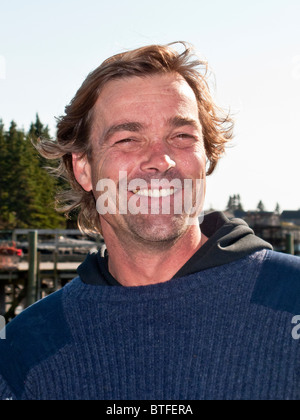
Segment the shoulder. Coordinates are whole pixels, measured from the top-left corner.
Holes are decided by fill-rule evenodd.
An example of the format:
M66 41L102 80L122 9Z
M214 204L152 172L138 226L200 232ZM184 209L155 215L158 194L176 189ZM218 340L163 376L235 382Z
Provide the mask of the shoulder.
M31 347L33 346L38 347L39 352L50 352L56 349L57 345L53 346L53 344L57 343L61 344L65 342L65 335L67 327L64 314L63 299L63 288L61 290L52 294L36 303L24 311L10 323L8 324L6 332L6 340L12 345L22 345L23 348Z
M284 311L296 314L300 314L300 258L295 256L272 251L267 251L266 256L258 277L256 283L252 298L252 302L269 307L275 310Z
M8 325L6 331L6 340L0 340L0 373L9 385L16 395L21 395L24 385L24 381L29 371L35 366L56 353L71 340L71 335L67 323L64 316L63 301L63 290L61 290L40 301L24 311L10 323Z

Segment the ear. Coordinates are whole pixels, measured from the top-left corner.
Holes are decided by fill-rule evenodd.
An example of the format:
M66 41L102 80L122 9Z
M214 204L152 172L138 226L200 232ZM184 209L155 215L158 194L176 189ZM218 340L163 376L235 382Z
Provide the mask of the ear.
M74 175L77 181L82 187L86 192L92 191L93 188L92 185L91 166L88 160L87 156L83 156L79 154L72 154L72 159Z

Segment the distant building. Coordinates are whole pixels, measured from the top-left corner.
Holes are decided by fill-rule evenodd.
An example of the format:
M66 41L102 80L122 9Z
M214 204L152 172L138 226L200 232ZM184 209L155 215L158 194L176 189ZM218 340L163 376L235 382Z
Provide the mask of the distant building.
M284 211L281 215L275 212L257 211L246 211L236 210L232 212L226 212L227 217L231 217L240 218L246 221L247 224L254 230L255 234L271 244L276 251L286 252L286 242L287 234L292 234L295 242L295 254L300 256L300 211Z
M281 222L285 223L289 223L295 225L300 226L300 210L296 211L283 211L280 218Z
M283 252L287 252L287 236L292 234L294 241L294 247L295 255L300 256L300 211L283 211L281 215L277 212L258 211L260 210L252 211L246 211L239 209L227 210L223 212L229 219L236 218L242 219L247 223L257 236L270 243L275 251ZM215 210L211 209L204 213L208 213Z
M248 211L243 218L247 222L250 227L258 227L256 226L265 227L280 227L281 223L280 222L280 216L274 213L275 212L257 211Z

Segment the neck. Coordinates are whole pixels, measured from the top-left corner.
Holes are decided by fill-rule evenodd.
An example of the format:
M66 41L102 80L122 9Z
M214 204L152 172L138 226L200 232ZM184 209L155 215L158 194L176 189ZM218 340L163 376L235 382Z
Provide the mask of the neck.
M115 235L114 231L107 226L103 233L109 256L109 271L120 284L127 287L140 286L161 283L171 280L180 269L200 248L208 239L202 234L198 225L196 226L190 226L186 233L176 240L171 243L149 244L143 244L128 240L122 240L119 235Z

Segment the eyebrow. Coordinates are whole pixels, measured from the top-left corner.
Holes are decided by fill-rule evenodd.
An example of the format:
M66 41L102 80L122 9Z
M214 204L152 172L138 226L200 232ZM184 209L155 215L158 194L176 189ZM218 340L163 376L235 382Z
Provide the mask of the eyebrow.
M201 127L199 121L196 121L196 120L184 117L177 116L168 120L169 125L175 128L179 128L185 126L190 126L194 128L199 130Z
M136 122L126 122L119 124L113 125L106 130L103 136L104 141L106 141L116 133L118 132L125 131L134 132L138 132L142 130L144 126L140 123Z
M124 123L113 125L106 130L103 136L104 142L108 141L115 133L123 131L134 132L138 132L144 129L145 127L144 125L138 122L124 122ZM185 126L190 126L198 130L200 128L199 124L196 120L184 117L176 116L169 119L168 122L169 125L174 128L179 128Z

